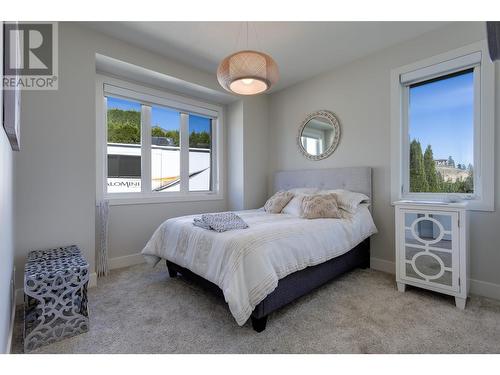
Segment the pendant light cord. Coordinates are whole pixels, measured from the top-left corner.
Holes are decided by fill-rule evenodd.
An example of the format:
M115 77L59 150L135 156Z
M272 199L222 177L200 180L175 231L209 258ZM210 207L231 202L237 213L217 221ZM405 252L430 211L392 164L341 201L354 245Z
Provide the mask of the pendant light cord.
M232 50L235 51L239 50L239 45L240 37L242 32L243 24L240 23L238 26L238 30L237 37L235 43L235 48Z
M262 51L263 51L262 45L261 45L257 30L256 25L256 23L253 24L253 25L256 41L257 48Z
M249 24L251 22L247 21L246 20L243 24L242 22L238 28L238 31L235 43L235 47L234 50L236 51L240 49L239 47L240 43L240 38L242 38L242 33L246 31L246 44L245 49L249 51L249 36L250 30L251 28ZM258 50L262 50L262 46L259 37L255 23L252 26L254 31L255 37L256 46L255 46Z

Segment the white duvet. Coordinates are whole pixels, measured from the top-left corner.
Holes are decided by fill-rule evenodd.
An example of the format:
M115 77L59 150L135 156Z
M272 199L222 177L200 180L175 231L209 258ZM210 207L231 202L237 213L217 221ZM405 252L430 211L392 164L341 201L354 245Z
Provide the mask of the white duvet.
M193 226L193 216L184 216L167 220L157 229L142 252L148 262L154 265L163 258L171 261L218 285L222 290L231 312L238 324L242 325L247 321L256 305L276 288L280 279L294 272L326 261L343 254L377 231L368 208L361 204L351 219L317 219L309 220L286 214L269 214L262 210L252 210L235 212L248 223L249 228L219 233Z

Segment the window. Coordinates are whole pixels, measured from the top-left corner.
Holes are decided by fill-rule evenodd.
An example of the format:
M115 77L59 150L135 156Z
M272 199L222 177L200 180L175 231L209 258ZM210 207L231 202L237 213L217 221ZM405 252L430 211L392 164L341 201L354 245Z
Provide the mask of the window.
M181 112L170 109L152 106L151 143L151 154L152 180L151 182L153 191L160 192L180 191L180 130Z
M212 119L196 115L190 114L189 117L189 191L209 191L211 188L211 156L212 134Z
M111 203L122 204L150 201L163 201L213 199L221 199L222 194L220 180L220 133L218 129L222 122L222 111L220 107L127 83L103 77L98 82L98 88L102 94L103 102L102 109L97 111L103 113L105 127L102 131L98 129L98 142L103 145L102 160L106 160L102 166L98 166L98 175L102 176L103 185L101 195L111 199Z
M140 103L135 102L113 97L108 97L107 102L107 169L108 173L107 180L107 191L111 193L134 192L140 192L141 183L141 107Z
M319 155L323 153L322 141L320 138L316 138L311 136L302 136L301 139L302 144L304 148L309 154L314 155Z
M334 133L330 124L324 122L324 120L318 119L311 119L304 128L302 132L301 139L302 145L307 152L312 155L320 155L324 153L326 145L331 144L333 139Z
M474 194L473 168L474 160L473 154L474 142L474 69L469 69L409 85L408 119L409 151L409 193L451 193Z
M487 60L484 43L479 43L404 67L392 71L392 159L391 164L392 196L393 200L403 199L448 201L452 199L468 200L472 209L493 210L493 122L494 70L491 62Z

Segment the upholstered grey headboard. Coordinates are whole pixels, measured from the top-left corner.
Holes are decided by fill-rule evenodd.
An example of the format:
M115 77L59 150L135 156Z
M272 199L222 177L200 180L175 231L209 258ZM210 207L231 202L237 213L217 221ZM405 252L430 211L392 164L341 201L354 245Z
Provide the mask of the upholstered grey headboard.
M274 191L305 187L316 187L322 189L344 189L365 194L372 199L371 167L348 167L346 168L316 169L300 170L280 171L275 173L274 182Z

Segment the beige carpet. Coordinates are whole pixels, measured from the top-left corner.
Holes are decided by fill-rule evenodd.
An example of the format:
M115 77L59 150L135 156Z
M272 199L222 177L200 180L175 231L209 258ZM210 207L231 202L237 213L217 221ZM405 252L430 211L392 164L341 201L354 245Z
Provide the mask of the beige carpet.
M36 353L492 353L500 353L500 302L474 296L469 299L466 310L462 311L454 307L453 298L413 288L407 288L407 292L403 294L396 291L393 276L372 270L356 270L332 282L271 315L266 330L257 335L248 323L242 327L237 326L224 302L198 286L180 278L169 279L164 263L154 269L144 265L113 271L109 277L99 280L99 287L89 291L91 321L90 332L42 348ZM18 313L13 352L22 352L22 313Z

